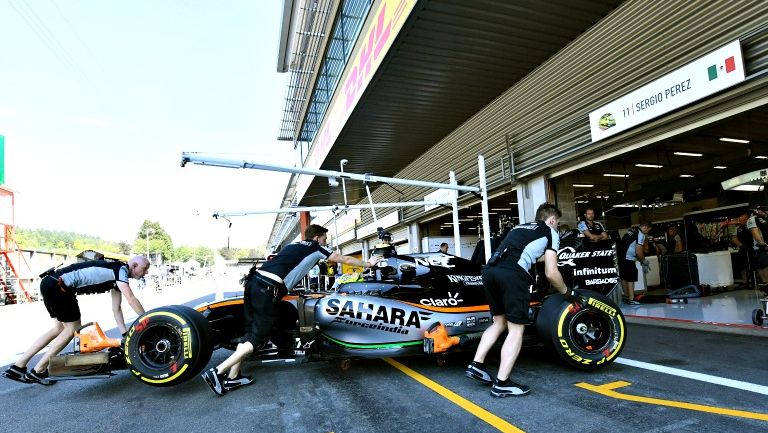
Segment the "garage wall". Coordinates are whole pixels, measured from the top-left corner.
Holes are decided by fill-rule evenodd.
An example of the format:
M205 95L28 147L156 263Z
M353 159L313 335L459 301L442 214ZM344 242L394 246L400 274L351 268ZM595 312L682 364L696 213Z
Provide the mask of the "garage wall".
M768 77L764 74L768 68L768 2L723 0L692 2L685 0L670 0L665 2L628 1L488 105L396 175L396 177L447 182L449 170L455 170L460 183L478 185L477 154L485 154L489 187L509 185L511 181L508 151L512 151L517 178L525 178L564 162L589 157L594 151L612 148L629 137L664 132L658 128L667 124L670 131L678 126L682 118L693 125L698 117L711 115L729 104L734 107L761 100L768 92ZM742 37L749 81L732 90L595 145L590 145L588 115L590 111L655 79L731 41ZM373 195L376 202L409 200L421 197L432 191L422 188L402 186L397 193L390 188L377 188ZM404 209L404 221L411 221L424 215L423 209ZM369 211L362 214L364 224L373 220Z

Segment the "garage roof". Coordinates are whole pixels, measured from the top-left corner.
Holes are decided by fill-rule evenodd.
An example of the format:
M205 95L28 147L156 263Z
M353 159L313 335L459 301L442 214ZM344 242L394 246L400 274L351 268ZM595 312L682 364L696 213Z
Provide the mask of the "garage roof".
M433 0L419 3L400 33L388 55L343 129L321 168L338 171L340 159L350 160L345 169L351 172L392 176L557 52L620 4L621 0L556 0L543 3L537 0ZM300 205L324 205L343 202L342 188L329 188L326 178L315 178ZM365 188L347 185L349 202L357 202L365 197Z

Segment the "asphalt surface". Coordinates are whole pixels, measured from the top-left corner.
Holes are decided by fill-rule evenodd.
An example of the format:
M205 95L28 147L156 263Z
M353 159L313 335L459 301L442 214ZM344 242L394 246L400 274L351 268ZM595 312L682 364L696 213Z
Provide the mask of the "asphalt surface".
M53 386L27 385L0 378L0 432L77 432L81 431L140 432L212 432L231 431L278 432L485 432L508 431L543 432L564 431L585 432L768 432L768 352L765 338L630 325L628 343L619 361L598 372L582 372L562 365L542 349L525 348L513 372L513 378L534 388L530 396L500 399L489 396L489 388L464 377L462 372L471 354L451 356L445 366L439 367L432 356L401 358L397 361L442 387L436 392L383 360L358 360L345 372L334 362L314 362L295 365L245 363L244 372L256 376L255 384L217 398L198 377L172 388L154 388L138 382L125 370L108 379L62 381ZM614 391L628 395L710 406L718 413L725 409L744 411L736 416L662 405L654 399L647 403L617 399L575 386L580 383L603 385L619 381L631 383ZM709 375L702 381L623 364L627 359ZM712 377L728 378L754 390L750 391L713 383ZM229 352L221 350L213 355L210 366L222 360ZM493 425L485 420L495 416L502 424ZM487 363L495 368L499 358L490 358ZM744 413L760 417L764 420L744 418Z

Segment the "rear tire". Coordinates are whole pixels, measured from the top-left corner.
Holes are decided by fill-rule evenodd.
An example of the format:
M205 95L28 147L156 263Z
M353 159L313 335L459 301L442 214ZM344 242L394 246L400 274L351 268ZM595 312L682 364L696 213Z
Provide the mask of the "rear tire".
M171 386L183 382L196 375L207 365L212 353L212 342L210 325L202 315L190 307L182 306L168 306L152 310L139 317L129 329L125 339L125 359L128 367L138 380L153 386Z
M613 302L601 294L590 291L580 291L586 300L582 308L576 308L559 293L551 296L542 305L536 322L536 326L539 337L546 347L553 351L566 363L579 369L592 370L608 365L617 357L625 345L627 330L623 314Z

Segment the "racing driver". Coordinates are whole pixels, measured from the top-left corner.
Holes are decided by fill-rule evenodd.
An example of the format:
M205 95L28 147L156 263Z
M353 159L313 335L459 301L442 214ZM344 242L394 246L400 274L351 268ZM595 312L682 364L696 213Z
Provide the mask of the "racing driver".
M567 288L557 267L557 251L559 247L558 222L561 217L561 211L552 204L544 203L537 208L536 221L518 225L510 231L493 254L482 272L482 280L494 322L483 333L473 361L465 370L465 375L486 384L492 384L490 395L497 397L520 396L528 394L531 390L528 386L516 383L508 379L521 347L524 328L530 321L528 314L530 296L529 287L532 283L531 277L528 271L540 256L544 255L545 274L552 287L570 299L577 296L576 292ZM508 333L501 349L501 359L496 379L492 377L484 365L485 357L505 329Z
M244 312L245 332L234 353L216 367L203 372L202 377L215 394L222 396L230 390L252 383L252 377L240 375L240 366L242 361L257 348L266 341L278 316L277 304L288 291L297 285L308 272L321 260L325 260L360 267L372 267L383 257L375 256L367 261L329 251L322 247L327 243L327 228L313 224L305 229L305 240L285 246L272 260L265 262L258 270L255 264L241 281L244 285Z

